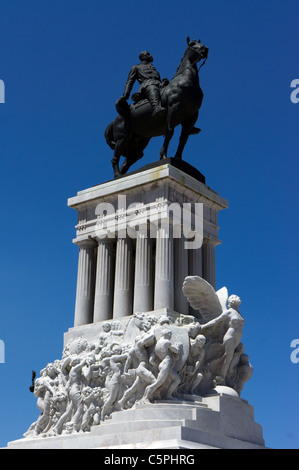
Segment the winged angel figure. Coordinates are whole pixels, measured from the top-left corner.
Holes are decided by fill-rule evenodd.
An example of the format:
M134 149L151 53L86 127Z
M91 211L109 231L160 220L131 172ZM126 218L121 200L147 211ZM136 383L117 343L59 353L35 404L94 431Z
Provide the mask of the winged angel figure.
M239 311L239 307L241 303L241 299L235 295L228 296L228 292L226 286L216 292L212 286L205 280L198 276L189 276L185 278L182 289L191 307L199 312L201 325L200 332L208 338L208 344L210 348L210 359L218 355L214 353L217 349L222 351L215 362L214 367L216 374L216 384L224 384L231 367L233 359L242 337L242 329L245 322Z

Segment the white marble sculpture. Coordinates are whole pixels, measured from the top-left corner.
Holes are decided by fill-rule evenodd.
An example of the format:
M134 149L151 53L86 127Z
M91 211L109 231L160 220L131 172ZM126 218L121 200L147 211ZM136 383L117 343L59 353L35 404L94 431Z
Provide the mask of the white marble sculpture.
M197 276L188 276L183 283L183 292L192 308L199 312L198 317L173 313L171 316L139 313L127 318L126 322L106 321L102 323L102 331L94 343L82 338L75 339L65 347L61 360L57 360L41 371L40 376L35 382L34 393L37 398L37 405L41 414L24 435L27 438L51 436L88 431L110 417L112 413L133 407L138 403L151 403L157 400L172 400L183 398L191 394L203 396L217 392L217 386L224 386L232 388L240 395L246 381L250 379L253 369L241 343L242 331L244 320L239 311L241 300L236 296L229 296L225 287L216 292L208 282Z
M238 310L241 303L241 299L235 295L228 296L227 290L225 287L216 292L210 284L199 276L188 276L183 283L183 291L192 307L197 309L204 319L208 321L201 325L201 333L205 335L208 341L210 348L214 350L216 345L219 344L219 338L221 338L221 347L219 357L215 356L214 370L216 374L215 380L217 384L223 384L237 348L240 344L243 326L245 321Z

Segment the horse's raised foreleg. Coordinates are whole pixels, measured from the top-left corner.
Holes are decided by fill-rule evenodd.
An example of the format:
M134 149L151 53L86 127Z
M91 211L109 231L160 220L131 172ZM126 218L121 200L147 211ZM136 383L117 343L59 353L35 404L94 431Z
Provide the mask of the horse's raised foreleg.
M175 158L180 159L182 159L182 154L190 134L191 134L198 117L198 113L194 115L189 119L183 122L182 125L181 134L179 139L179 143L175 156Z

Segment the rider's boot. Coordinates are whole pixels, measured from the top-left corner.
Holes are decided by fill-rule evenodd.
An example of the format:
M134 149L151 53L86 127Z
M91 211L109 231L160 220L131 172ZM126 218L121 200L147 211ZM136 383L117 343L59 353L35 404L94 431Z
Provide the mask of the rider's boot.
M167 108L163 108L161 105L160 95L158 87L154 86L151 87L151 88L147 90L147 97L150 103L153 110L152 116L155 116L163 112Z

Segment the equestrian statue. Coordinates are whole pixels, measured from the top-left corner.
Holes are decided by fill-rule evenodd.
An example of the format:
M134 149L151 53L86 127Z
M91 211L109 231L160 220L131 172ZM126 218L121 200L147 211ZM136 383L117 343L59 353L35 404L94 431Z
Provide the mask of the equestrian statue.
M116 102L116 109L119 115L106 127L105 136L107 143L114 152L112 162L115 177L125 174L132 165L143 156L143 152L152 137L165 136L160 153L160 160L166 159L168 147L176 126L181 125L181 133L177 150L174 158L181 160L183 151L189 136L201 132L195 126L203 97L203 93L199 84L199 73L197 65L203 59L202 66L208 57L208 49L200 41L192 40L188 37L186 50L178 68L173 78L170 82L166 79L161 80L159 73L153 65L153 57L148 51L144 51L139 54L140 64L133 66L130 70L123 95ZM137 80L140 85L138 92L132 95L133 104L129 105L128 100L133 87ZM120 169L119 162L122 155L125 159Z

